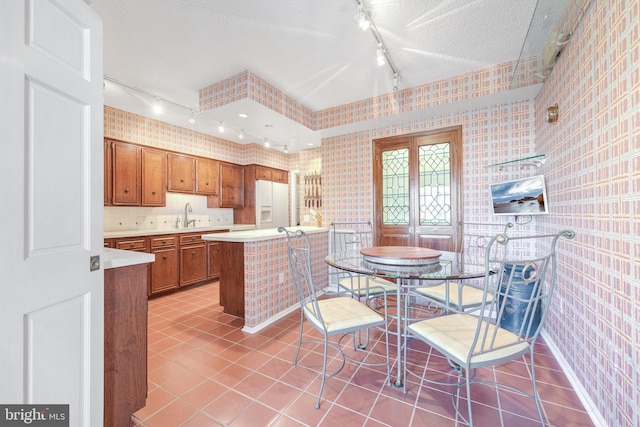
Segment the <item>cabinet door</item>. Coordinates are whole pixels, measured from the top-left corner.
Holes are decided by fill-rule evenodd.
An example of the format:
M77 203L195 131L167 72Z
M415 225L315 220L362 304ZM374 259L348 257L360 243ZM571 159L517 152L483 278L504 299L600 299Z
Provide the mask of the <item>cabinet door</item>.
M104 144L104 153L103 151L104 159L104 205L107 206L112 204L112 192L113 188L112 175L113 171L112 170L111 141L105 139Z
M289 172L276 169L273 169L272 172L273 181L275 182L282 183L288 183L288 173Z
M219 173L219 163L214 160L200 158L196 158L196 193L206 195L218 195Z
M256 165L255 170L255 179L258 180L266 180L271 181L272 179L272 170L271 168L259 165Z
M166 173L167 169L166 152L146 148L142 148L142 206L166 206L166 188L167 184Z
M206 245L202 243L197 245L182 247L180 249L180 286L184 286L206 280L207 267L206 260Z
M242 166L233 164L221 163L220 166L220 181L221 179L219 201L220 199L220 207L225 208L238 208L244 206L244 171Z
M178 252L176 246L163 248L151 250L155 255L155 262L150 264L151 266L150 295L176 288L178 287L178 271L179 267L178 260Z
M168 155L168 191L192 193L195 191L195 158L187 156L170 153Z
M112 171L113 189L113 205L141 205L141 149L137 146L113 141L112 144L112 157L113 167Z
M217 242L207 243L208 251L208 279L212 279L220 277L221 266L220 255L220 243Z

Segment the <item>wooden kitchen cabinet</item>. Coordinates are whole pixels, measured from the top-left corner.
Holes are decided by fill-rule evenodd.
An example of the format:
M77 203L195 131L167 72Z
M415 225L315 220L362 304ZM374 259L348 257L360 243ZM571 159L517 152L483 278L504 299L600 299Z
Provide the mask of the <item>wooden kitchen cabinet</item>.
M150 237L151 252L155 254L155 262L150 265L150 277L148 295L151 296L171 290L177 289L179 285L179 264L177 244L177 237L174 235L163 235Z
M288 171L285 171L277 169L272 169L272 178L273 182L283 183L288 184Z
M168 153L168 191L175 192L194 193L195 189L195 157L172 153Z
M112 205L124 205L135 206L141 204L141 148L134 145L115 141L111 141L112 181Z
M221 269L221 261L220 242L207 242L208 260L208 266L207 279L211 280L219 278Z
M219 187L219 162L215 160L202 158L196 158L196 194L209 195L213 196L218 195Z
M244 168L239 165L227 163L220 163L220 182L219 207L224 208L240 208L244 206Z
M111 141L104 139L104 149L103 153L104 159L104 194L104 205L107 206L112 204L112 192L113 188L112 175L113 177L112 164Z
M147 264L130 266L104 270L104 422L104 426L129 426L132 414L146 405L147 385Z
M259 165L255 165L255 180L265 180L272 181L273 177L273 173L271 168L264 166Z
M179 283L180 287L205 281L207 277L207 252L206 243L202 239L200 234L189 234L187 235L180 235L180 276Z
M167 172L167 156L166 152L144 147L142 150L142 167L141 171L142 179L142 195L141 206L166 206Z
M220 242L220 248L221 262L224 267L221 272L219 287L219 296L220 304L224 309L225 313L244 318L244 271L245 267L244 260L244 243L240 242Z

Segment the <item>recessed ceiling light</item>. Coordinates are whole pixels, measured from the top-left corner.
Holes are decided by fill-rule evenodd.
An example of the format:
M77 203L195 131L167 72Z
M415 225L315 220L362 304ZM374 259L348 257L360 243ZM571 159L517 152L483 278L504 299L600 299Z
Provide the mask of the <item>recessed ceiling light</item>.
M248 118L248 114L244 113L239 113L238 116L242 118Z

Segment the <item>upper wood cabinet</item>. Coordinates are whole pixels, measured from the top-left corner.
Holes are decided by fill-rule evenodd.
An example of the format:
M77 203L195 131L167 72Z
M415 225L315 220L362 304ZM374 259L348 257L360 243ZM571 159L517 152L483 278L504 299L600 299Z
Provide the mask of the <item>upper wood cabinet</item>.
M277 169L272 169L272 181L282 183L288 184L288 172L286 171L281 170Z
M218 196L219 188L219 162L215 160L200 158L196 158L196 194Z
M241 208L244 204L244 167L234 164L220 163L220 182L219 207L226 208Z
M142 150L142 206L166 206L167 171L167 156L166 152L144 147Z
M195 158L190 156L183 155L172 153L168 153L168 191L192 193L195 191Z
M134 145L119 142L111 141L112 179L113 186L112 205L141 205L141 148Z
M288 183L288 172L282 170L260 165L250 165L255 167L255 180L266 180L276 182L284 183Z
M104 149L103 153L104 157L104 203L105 206L112 204L112 191L113 187L112 179L113 173L112 168L111 141L104 139Z

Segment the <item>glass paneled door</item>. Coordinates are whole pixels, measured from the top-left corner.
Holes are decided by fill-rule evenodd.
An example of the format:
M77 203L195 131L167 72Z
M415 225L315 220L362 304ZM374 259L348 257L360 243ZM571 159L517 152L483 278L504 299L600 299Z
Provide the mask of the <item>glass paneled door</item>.
M456 225L461 219L460 201L461 192L459 188L461 180L461 129L457 128L436 133L394 137L374 140L374 175L376 238L376 245L413 246L428 247L433 249L453 251Z

